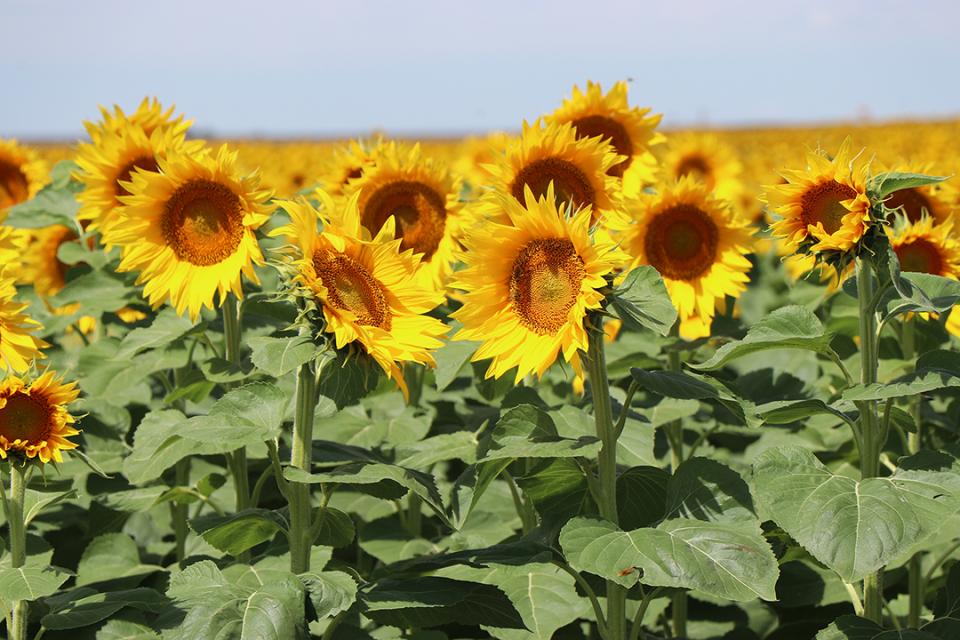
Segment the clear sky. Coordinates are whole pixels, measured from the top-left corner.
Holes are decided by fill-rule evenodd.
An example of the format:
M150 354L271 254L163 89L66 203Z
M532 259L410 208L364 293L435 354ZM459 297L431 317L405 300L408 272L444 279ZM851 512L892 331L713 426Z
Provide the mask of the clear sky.
M575 83L632 78L631 100L664 113L666 126L783 123L960 115L960 84L958 80L960 3L946 1L810 0L801 3L770 0L663 0L659 2L586 0L393 0L389 1L191 0L0 0L0 137L80 137L82 120L96 118L98 103L132 107L145 95L156 95L186 113L204 135L294 136L363 134L378 128L394 134L439 134L519 127L520 121L553 109Z

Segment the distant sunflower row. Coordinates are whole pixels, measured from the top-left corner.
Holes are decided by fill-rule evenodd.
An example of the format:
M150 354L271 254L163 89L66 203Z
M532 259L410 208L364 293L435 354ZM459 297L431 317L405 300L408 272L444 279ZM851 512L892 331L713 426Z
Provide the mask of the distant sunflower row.
M258 269L269 262L280 270L317 335L325 335L337 349L357 348L404 389L404 363L431 364L449 329L442 316L456 329L450 339L481 342L473 360L489 360L488 377L541 375L560 357L580 373L580 352L587 350L588 313L602 309L606 292L638 265L652 265L661 275L679 314L678 333L687 340L709 336L715 315L728 312L749 283L754 251L779 251L795 278L815 269L836 286L866 233L882 227L906 268L954 277L960 274L954 219L958 192L937 185L899 191L885 203L891 219L878 220L866 187L878 169L847 140L834 155L811 151L798 170L783 171L763 188L745 167L769 163L772 153L748 155L713 136L676 135L669 141L658 129L661 117L629 103L626 82L604 91L597 83L578 88L554 112L522 125L518 136L497 134L461 145L455 158L438 147L378 139L355 141L332 152L332 161L322 168L300 161L296 145L275 147L276 156L263 159L265 176L225 145L217 147L189 137L190 122L155 100L146 100L132 113L103 109L99 123L86 123L89 139L77 146L73 178L79 182L77 225L26 231L0 226L0 368L19 374L29 370L45 348L13 285L30 283L44 300L65 286L66 267L57 258L62 244L78 240L117 254L116 270L135 273L150 307L167 304L196 321L202 310L244 296L244 281L259 286ZM32 150L9 141L0 143L0 213L34 196L48 179L45 165ZM261 246L271 236L283 243L272 258ZM122 319L142 319L141 310L116 309ZM296 194L280 200L266 183ZM773 249L766 228L767 212L778 216L771 228ZM8 433L0 449L19 447ZM275 178L280 165L288 176L285 185ZM14 395L28 387L11 382ZM93 318L76 328L89 331Z

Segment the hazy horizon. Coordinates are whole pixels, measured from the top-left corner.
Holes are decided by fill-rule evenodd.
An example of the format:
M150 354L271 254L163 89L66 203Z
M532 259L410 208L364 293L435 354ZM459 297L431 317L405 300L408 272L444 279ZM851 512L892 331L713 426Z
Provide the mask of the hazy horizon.
M630 101L663 114L666 128L795 126L859 122L943 119L960 116L960 88L943 73L960 61L953 31L960 7L939 0L905 10L892 1L837 0L790 7L748 0L719 4L689 0L660 5L615 1L585 5L571 1L511 3L500 0L479 4L413 0L401 5L378 2L331 3L167 2L160 5L114 1L69 4L50 0L3 0L0 10L6 33L0 47L5 99L0 101L0 135L30 140L71 140L83 136L82 121L98 118L97 104L134 108L144 95L154 95L194 120L198 135L228 138L337 138L379 131L398 136L433 137L518 129L521 121L553 110L575 85L591 79L607 85L631 77Z

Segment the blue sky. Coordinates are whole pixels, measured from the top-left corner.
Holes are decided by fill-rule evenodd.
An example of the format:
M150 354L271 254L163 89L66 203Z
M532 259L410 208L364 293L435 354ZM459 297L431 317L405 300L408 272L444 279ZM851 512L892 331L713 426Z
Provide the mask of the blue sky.
M955 80L960 54L956 31L960 18L960 3L837 0L794 3L749 0L713 1L492 0L314 1L141 0L69 2L65 0L0 0L0 136L74 138L82 135L81 120L96 118L98 103L133 107L145 95L155 95L185 112L205 135L297 136L362 134L376 129L395 134L443 134L518 127L521 120L552 110L575 83L632 78L631 100L664 113L667 126L819 122L836 120L941 117L960 114L960 84Z

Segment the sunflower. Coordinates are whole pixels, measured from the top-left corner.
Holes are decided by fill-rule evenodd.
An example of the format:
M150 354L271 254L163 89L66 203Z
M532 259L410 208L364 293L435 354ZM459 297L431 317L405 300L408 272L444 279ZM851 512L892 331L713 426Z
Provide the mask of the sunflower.
M86 187L77 197L81 205L77 217L91 231L106 229L117 217L116 210L122 206L120 197L128 195L132 174L137 171L157 172L159 159L173 153L198 154L204 145L201 141L185 141L185 129L171 124L155 126L149 134L142 125L121 119L112 124L118 130L101 132L94 143L81 143L78 149L76 161L80 168L75 177Z
M75 383L64 384L53 372L47 371L30 383L16 376L11 375L0 381L0 457L6 459L10 452L16 452L31 459L38 458L45 464L51 461L62 462L61 450L75 449L78 445L67 438L80 432L72 426L76 419L67 411L67 405L75 400L79 393Z
M265 203L271 194L258 188L259 175L240 176L236 171L236 154L223 145L216 154L206 152L196 155L177 154L158 159L159 173L137 171L132 176L128 196L120 196L123 205L114 223L104 233L104 243L122 248L120 271L140 270L137 283L145 283L144 295L155 309L168 299L180 315L186 310L192 320L196 320L203 306L213 308L216 292L222 305L229 291L242 298L241 273L258 284L253 265L264 262L254 231L269 218Z
M12 206L28 200L34 196L47 181L48 169L46 164L33 149L18 144L16 140L0 139L0 222L5 218L7 209Z
M953 217L955 205L950 202L952 189L945 188L944 184L935 184L896 190L884 202L884 206L889 210L899 213L912 223L917 222L924 216L929 216L938 224L946 222ZM924 163L917 166L896 166L891 171L914 173L929 175L945 175L934 169L933 163Z
M336 201L320 190L317 194L323 204L323 215L305 200L278 203L290 215L291 223L272 231L270 236L283 236L288 242L287 252L296 270L293 280L304 288L309 296L321 309L325 323L324 331L333 335L336 348L341 349L350 343L361 347L407 395L401 364L407 361L435 366L431 351L440 347L447 328L441 321L426 315L442 301L442 295L431 288L421 286L414 277L421 257L412 250L402 250L402 242L395 234L394 218L387 219L372 239L362 227L357 194L346 200ZM317 230L318 220L324 224L322 233ZM332 215L338 205L344 208Z
M24 230L17 229L0 224L0 278L5 274L11 277L18 278L21 267L24 250L29 239L29 233Z
M0 274L0 370L5 371L22 372L27 370L33 360L45 357L40 350L50 345L30 334L42 328L40 324L26 316L23 312L28 305L15 301L16 289L12 277Z
M346 187L349 194L358 194L358 206L361 223L371 236L376 236L387 220L393 218L403 250L410 249L423 257L417 277L424 285L443 288L450 274L464 223L464 218L459 200L460 184L443 165L422 157L419 144L406 150L391 142L378 151L375 164L366 168L356 180L351 180ZM350 207L340 207L340 211L348 211Z
M590 208L596 221L602 219L605 227L620 228L627 221L621 209L620 191L617 178L608 173L613 167L623 161L610 143L598 137L578 139L576 130L571 123L542 125L539 121L531 125L524 121L521 137L512 143L489 169L493 177L491 187L477 211L481 214L500 224L509 223L499 194L510 196L520 205L524 204L525 190L530 187L535 198L541 198L547 193L550 183L554 187L552 191L557 199L556 205L572 203L573 209Z
M741 180L742 166L734 150L715 136L701 133L688 133L671 136L661 166L661 174L666 182L678 181L682 178L687 177L700 181L717 197L737 204L742 197L743 185Z
M384 144L379 138L372 146L364 141L354 140L334 150L333 155L325 172L320 180L321 188L331 195L339 196L355 191L349 187L352 182L361 178L366 170L370 169L374 164Z
M101 137L107 134L121 134L130 126L138 127L149 137L155 129L162 127L173 129L177 134L185 134L193 122L185 119L183 115L173 117L175 106L164 109L157 98L149 98L145 97L134 113L127 115L119 106L114 105L112 112L100 105L101 122L87 122L83 123L91 139L95 144L99 142Z
M680 333L686 340L709 335L710 325L718 307L723 308L727 296L735 297L745 290L751 263L745 256L752 252L753 237L748 223L735 215L727 202L713 197L705 184L686 176L678 182L664 187L658 195L648 195L636 203L636 221L624 237L624 247L634 258L633 265L651 264L661 275L681 320Z
M608 174L622 179L624 192L629 195L637 194L645 185L653 182L657 167L657 161L651 150L665 141L664 135L656 131L662 117L658 114L650 115L651 108L630 107L628 100L628 87L626 82L617 82L605 95L600 84L588 81L586 91L582 92L578 86L574 86L572 98L564 99L562 106L547 117L547 121L561 124L572 123L578 138L589 138L598 137L611 143L615 151L625 158L608 169Z
M471 195L476 195L480 193L483 186L492 182L493 176L488 168L495 163L509 145L512 139L510 135L501 131L496 131L483 136L469 136L460 142L454 165L454 169L457 174L463 176Z
M454 338L461 340L479 340L483 343L474 354L473 360L491 359L485 377L499 377L514 368L517 383L531 372L540 377L561 354L578 372L580 368L578 351L587 351L587 330L585 320L588 310L600 308L607 276L623 263L622 256L604 234L591 234L592 211L589 205L573 213L564 201L558 204L552 183L538 199L528 184L524 191L525 206L508 193L500 196L499 201L508 224L492 223L465 238L465 269L457 273L453 286L464 291L462 307L452 315L464 325Z
M807 153L808 169L800 171L790 170L781 172L788 183L767 187L763 198L781 219L770 225L775 237L783 238L789 250L816 253L827 251L847 252L854 248L866 232L871 222L870 203L866 193L868 168L862 154L852 155L849 137L843 143L832 160L820 152Z
M955 238L952 222L948 221L937 225L933 218L925 216L915 222L886 228L892 248L899 259L901 271L925 273L956 279L960 278L960 242Z

